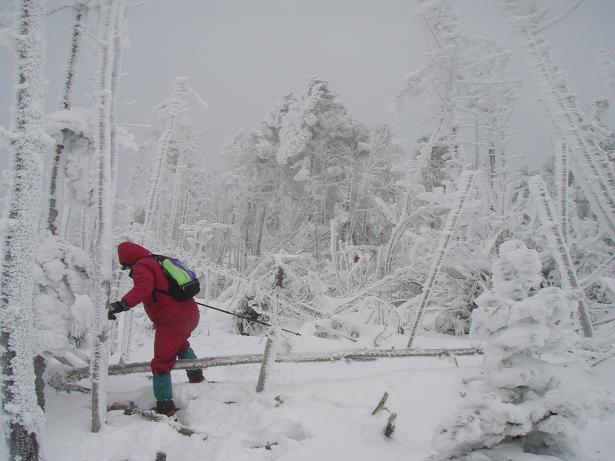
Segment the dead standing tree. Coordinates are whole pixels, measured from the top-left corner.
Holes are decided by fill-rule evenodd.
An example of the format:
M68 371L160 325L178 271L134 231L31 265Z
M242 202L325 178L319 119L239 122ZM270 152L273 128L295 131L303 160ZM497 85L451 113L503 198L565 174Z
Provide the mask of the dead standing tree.
M99 42L100 46L97 69L96 125L97 131L95 140L97 161L96 166L97 187L96 192L96 229L93 245L94 259L98 262L95 271L95 291L94 298L96 309L92 328L94 340L91 362L92 396L92 432L99 432L106 419L107 405L106 386L108 357L109 353L108 334L108 324L106 318L106 307L109 301L112 275L112 224L115 187L112 160L112 101L115 28L117 24L116 17L124 7L125 0L103 0L100 5L99 30Z
M256 392L261 392L265 390L266 383L276 359L277 351L276 347L279 340L278 318L279 304L277 297L272 298L273 305L273 325L267 335L267 339L260 371L256 388ZM274 290L278 291L283 287L284 271L279 265L276 273Z
M65 69L65 75L60 104L60 110L71 110L73 103L73 86L77 63L78 58L81 47L83 31L87 20L88 7L79 0L73 7L74 13L70 49ZM51 163L48 188L49 196L46 225L47 229L55 236L58 232L56 220L59 214L58 207L58 187L60 183L60 169L63 153L70 134L70 130L62 129L60 135L60 141L56 144L53 157Z
M32 329L32 306L33 288L32 279L33 255L37 234L37 226L40 207L40 182L42 174L42 159L48 139L43 130L43 112L45 96L45 38L46 0L22 0L16 27L15 41L16 59L14 108L10 131L6 134L10 143L11 165L11 186L4 213L0 278L0 332L1 398L5 422L2 426L6 451L10 458L25 461L35 461L39 459L40 434L43 424L42 410L38 407L34 384Z

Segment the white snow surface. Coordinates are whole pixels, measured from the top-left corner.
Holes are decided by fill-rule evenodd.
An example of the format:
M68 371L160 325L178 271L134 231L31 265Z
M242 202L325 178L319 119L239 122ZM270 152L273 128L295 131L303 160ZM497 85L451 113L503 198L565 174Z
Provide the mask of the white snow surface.
M179 407L178 420L191 428L207 433L208 440L181 435L164 423L148 421L136 415L126 416L120 410L108 412L108 423L99 434L90 433L89 395L47 391L47 418L43 441L47 461L154 461L158 452L165 452L169 461L226 460L339 460L370 461L421 460L432 454L431 443L433 432L438 423L462 403L466 385L461 380L480 374L482 357L430 358L382 359L378 361L287 364L275 364L264 393L255 393L260 364L209 368L205 373L211 383L189 384L182 370L172 372L175 404ZM240 336L220 332L216 325L227 320L222 314L207 313L191 343L198 356L213 356L264 352L265 338ZM109 377L109 403L134 401L144 409L155 405L149 373ZM591 421L582 436L583 447L591 460L607 461L615 450L615 414L602 421ZM358 342L286 335L294 352L333 351L370 345L370 338L360 337ZM574 376L590 392L610 386L615 382L615 359L603 363L592 372ZM416 347L461 347L474 345L466 339L442 335L430 335L417 337ZM386 390L390 395L385 407L397 413L396 431L389 440L382 435L389 412L382 411L373 417L371 413ZM132 353L132 361L146 361L151 358L152 338ZM389 346L404 347L408 337L389 338ZM549 458L520 454L510 460L544 460Z

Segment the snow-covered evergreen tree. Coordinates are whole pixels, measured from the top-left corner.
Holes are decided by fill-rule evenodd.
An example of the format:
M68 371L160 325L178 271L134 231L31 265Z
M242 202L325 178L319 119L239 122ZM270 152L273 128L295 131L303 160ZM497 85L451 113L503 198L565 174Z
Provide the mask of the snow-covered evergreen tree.
M93 266L89 256L85 251L64 242L56 236L49 236L37 245L34 269L35 293L33 306L34 312L34 325L37 332L36 343L38 352L58 357L65 357L78 349L89 345L87 335L92 316L92 305L89 296L91 288L91 281Z
M551 456L568 461L584 459L577 442L576 430L587 418L609 408L608 402L598 395L590 395L566 382L565 370L556 357L567 349L574 339L572 314L577 301L575 293L552 287L540 289L541 277L541 265L538 252L527 248L521 241L511 240L500 245L498 258L493 265L492 288L476 300L478 307L473 314L471 336L485 342L484 379L473 383L463 407L439 427L434 434L433 446L438 453L432 460L496 460L519 457L522 452Z
M314 78L308 82L306 90L298 96L287 95L248 133L237 133L227 145L226 149L232 156L234 177L229 179L234 187L234 205L221 222L220 215L207 219L211 222L230 224L229 219L234 221L232 234L224 234L233 241L228 248L242 262L235 266L241 270L251 270L268 253L308 251L318 265L336 276L338 290L343 292L363 286L377 271L377 251L391 225L389 211L393 201L393 184L401 175L393 170L394 159L400 156L400 150L393 141L390 130L384 126L367 127L350 116L338 96L331 91L327 82ZM222 203L228 203L228 194L224 194Z

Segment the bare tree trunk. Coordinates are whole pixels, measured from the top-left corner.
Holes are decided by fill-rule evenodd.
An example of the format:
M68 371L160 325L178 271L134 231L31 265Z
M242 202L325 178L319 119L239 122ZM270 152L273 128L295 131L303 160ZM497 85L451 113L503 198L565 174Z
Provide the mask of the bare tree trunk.
M115 13L113 27L113 54L111 74L111 93L110 102L111 106L110 113L110 135L111 165L112 183L116 188L117 182L117 167L118 163L117 159L118 153L116 112L117 100L117 96L119 88L121 69L121 62L123 42L123 35L125 8L125 4L126 0L118 0L117 9ZM113 195L117 192L114 188Z
M565 241L568 241L569 222L568 217L568 180L569 176L568 151L568 147L566 143L560 142L556 148L555 171L555 177L557 204L556 207L558 212L560 225L562 234Z
M91 368L92 390L92 432L98 432L106 421L107 403L106 386L109 349L108 336L109 330L106 315L106 307L109 301L112 272L112 209L115 187L113 183L111 136L112 84L113 54L113 27L118 9L123 0L107 0L100 5L100 21L99 38L100 48L97 73L96 119L97 123L96 146L97 163L96 168L97 181L96 200L96 231L94 236L93 249L94 260L98 262L95 271L95 284L94 303L96 310L93 325L94 344L92 349Z
M268 202L265 202L262 208L257 225L257 233L255 247L255 256L261 256L261 248L264 229L264 224L267 214Z
M81 38L82 32L87 16L87 6L77 4L74 8L74 14L71 44L70 50L66 66L63 90L60 104L62 109L66 110L72 108L72 91L76 65L81 43ZM53 235L57 235L58 229L57 230L56 220L59 214L57 201L59 178L59 172L63 150L70 132L66 129L61 131L61 141L55 147L54 155L52 159L50 176L49 181L49 198L47 214L47 228Z
M265 390L266 383L276 360L277 354L277 344L279 340L280 331L277 326L278 320L279 304L276 296L270 300L273 304L273 319L272 326L269 330L265 349L256 388L256 392L261 392ZM282 267L278 267L278 271L276 275L275 285L274 289L276 293L282 288L284 276L284 271Z
M186 152L186 147L180 147L173 182L173 188L171 202L171 207L169 215L168 224L166 231L166 237L167 241L172 242L178 238L178 228L183 224L179 209L183 194L183 190L182 186L184 177Z
M6 423L2 425L4 440L10 459L25 461L35 461L39 459L40 434L43 426L43 415L37 404L34 380L32 332L32 299L33 295L32 272L33 250L35 246L40 207L40 182L42 175L42 159L46 146L46 136L43 129L43 112L45 97L44 67L45 63L45 23L47 4L45 0L21 0L16 35L16 58L14 111L11 126L11 186L4 213L4 219L11 224L4 227L2 238L2 256L0 272L0 336L1 400Z

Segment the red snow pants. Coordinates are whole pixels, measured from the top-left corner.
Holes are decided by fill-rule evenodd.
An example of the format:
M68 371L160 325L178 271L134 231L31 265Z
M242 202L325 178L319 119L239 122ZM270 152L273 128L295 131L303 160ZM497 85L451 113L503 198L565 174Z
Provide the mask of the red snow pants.
M188 340L192 332L197 326L199 322L199 313L196 309L196 315L188 316L175 320L171 322L165 321L155 324L154 356L151 362L151 369L153 374L158 374L169 373L173 368L177 360L177 356L190 348L190 344Z

